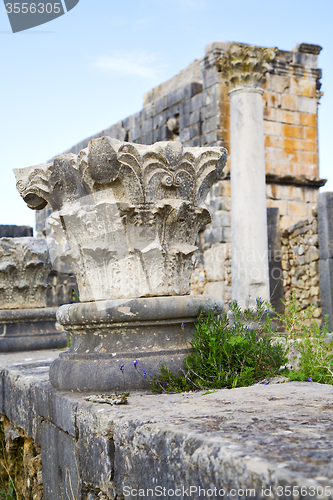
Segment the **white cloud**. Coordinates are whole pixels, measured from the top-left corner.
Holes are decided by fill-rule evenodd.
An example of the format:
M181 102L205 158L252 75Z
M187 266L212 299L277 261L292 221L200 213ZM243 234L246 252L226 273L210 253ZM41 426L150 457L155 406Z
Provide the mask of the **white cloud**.
M116 72L125 75L136 75L145 78L156 78L158 75L158 67L157 58L155 55L147 53L129 52L118 52L111 55L103 55L98 57L94 62L93 66L98 69L110 72Z

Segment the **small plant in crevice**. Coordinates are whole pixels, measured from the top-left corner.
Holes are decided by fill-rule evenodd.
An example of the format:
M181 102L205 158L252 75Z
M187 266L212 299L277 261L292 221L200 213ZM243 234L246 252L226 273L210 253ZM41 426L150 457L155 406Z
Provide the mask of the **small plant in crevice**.
M290 295L286 301L281 300L284 305L285 309L284 315L274 311L275 314L274 319L279 321L285 330L289 340L297 339L301 333L301 336L304 331L304 328L307 328L307 323L312 319L314 310L316 309L316 305L311 305L306 309L302 309L301 305L297 303L297 299L295 289L292 295ZM313 325L318 323L314 320Z
M231 388L251 385L257 381L280 374L280 368L288 362L286 356L288 348L285 342L279 342L278 337L285 335L275 332L272 323L272 306L267 302L257 299L255 308L242 311L237 302L230 303L228 315L224 311L220 317L214 316L212 312L205 313L201 312L196 323L194 339L191 343L193 351L184 361L185 369L181 375L174 376L166 366L162 366L160 375L153 378L152 390L159 392L178 392L202 389L206 390L224 388Z
M295 367L289 370L288 376L291 381L303 381L316 382L333 385L333 338L329 338L328 316L325 317L321 328L316 319L312 319L313 312L317 308L312 304L305 312L297 302L295 290L285 303L285 315L276 314L277 318L284 327L286 331L290 346L294 348L295 353L294 362Z

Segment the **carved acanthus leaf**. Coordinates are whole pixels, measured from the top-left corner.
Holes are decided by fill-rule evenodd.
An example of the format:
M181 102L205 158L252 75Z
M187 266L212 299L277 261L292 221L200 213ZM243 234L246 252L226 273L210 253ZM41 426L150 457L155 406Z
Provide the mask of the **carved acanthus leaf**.
M23 238L0 238L0 309L18 309L46 307L46 290L48 287L47 279L52 267L50 262L46 240L43 238L21 237Z
M247 46L239 44L232 44L227 52L221 57L217 58L216 63L216 67L217 71L221 72L227 86L231 89L239 87L261 87L265 80L265 73L271 70L272 67L270 63L275 59L278 51L277 47L265 48L254 46Z

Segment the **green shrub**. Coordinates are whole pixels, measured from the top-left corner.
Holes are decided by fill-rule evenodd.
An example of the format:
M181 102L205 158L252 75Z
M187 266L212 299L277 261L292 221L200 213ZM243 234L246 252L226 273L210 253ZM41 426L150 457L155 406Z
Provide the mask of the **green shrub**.
M281 343L276 339L277 335L272 326L271 307L267 302L257 299L255 310L249 310L242 311L236 301L229 305L230 313L223 312L218 318L211 313L206 314L202 312L197 321L193 340L191 344L193 351L185 360L185 369L182 375L174 377L172 373L167 367L163 366L160 375L153 378L153 391L178 392L200 389L214 389L247 386L265 378L273 376L279 373L280 367L287 363L286 355L287 351L286 343Z

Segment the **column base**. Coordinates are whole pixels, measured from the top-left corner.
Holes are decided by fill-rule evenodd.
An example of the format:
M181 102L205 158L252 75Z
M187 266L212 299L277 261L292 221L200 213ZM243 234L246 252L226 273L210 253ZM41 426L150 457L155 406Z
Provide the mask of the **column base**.
M0 352L10 352L49 349L61 347L65 347L67 343L67 332L60 333L55 327L57 307L51 308L19 309L0 310Z
M190 296L154 297L82 303L61 306L57 315L57 320L72 337L71 348L52 363L50 370L50 380L53 387L59 390L85 392L118 392L136 390L149 390L154 375L159 375L162 364L166 366L176 374L181 372L184 359L190 352L190 342L192 338L196 319L201 309L211 310L218 315L223 309L223 303L219 298L208 296Z

